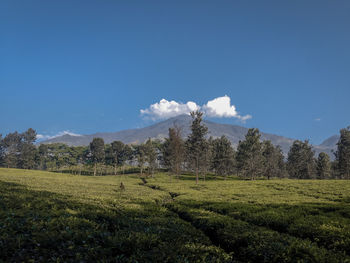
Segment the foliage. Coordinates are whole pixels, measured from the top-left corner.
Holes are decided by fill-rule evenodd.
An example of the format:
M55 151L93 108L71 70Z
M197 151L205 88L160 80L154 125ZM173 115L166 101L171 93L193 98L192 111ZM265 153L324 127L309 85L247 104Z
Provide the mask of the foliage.
M206 139L208 129L202 123L203 112L191 112L192 118L191 131L185 143L181 137L181 129L175 126L169 129L169 137L162 141L149 139L145 142L138 145L127 145L120 141L116 141L105 145L103 139L95 137L89 146L71 146L61 143L35 145L36 133L32 128L22 133L15 132L7 134L4 138L0 135L0 167L6 167L66 172L89 175L101 175L122 173L139 170L142 176L144 171L153 176L156 171L167 170L179 177L181 172L194 173L197 185L200 173L204 180L209 175L236 176L246 179L271 178L278 178L287 177L287 170L290 178L299 179L327 179L331 178L350 179L350 128L341 130L335 159L331 164L329 158L325 153L321 153L316 160L311 146L308 141L294 141L288 154L287 162L285 162L281 148L272 144L270 140L262 141L259 129L248 129L245 139L239 142L236 153L226 137Z
M207 155L208 153L208 144L205 138L206 133L207 135L208 128L202 124L202 118L204 113L197 111L195 112L191 112L191 116L193 120L191 126L191 132L188 137L186 143L186 150L188 162L189 165L196 174L196 184L198 184L199 178L199 172L207 169L208 161Z
M314 153L311 146L307 140L303 142L296 139L293 143L288 154L287 167L289 174L291 178L308 179L315 178L316 170L314 157Z
M146 159L146 152L147 150L145 144L139 144L141 145L136 145L134 148L134 156L136 156L138 166L140 169L140 174L143 175L143 171L145 164L147 160Z
M4 166L4 165L5 159L4 161L5 155L5 146L3 141L2 134L0 134L0 167L3 166Z
M245 178L255 179L259 176L263 175L263 163L262 148L262 144L260 141L260 133L258 129L249 129L245 137L245 141L240 141L237 150L236 160L238 169L240 174Z
M340 176L346 179L350 179L350 127L348 127L348 128L340 130L340 138L337 144L337 150L335 154L337 163L337 169Z
M25 132L22 135L21 142L19 148L18 167L26 169L33 169L36 165L36 155L37 153L36 148L34 145L34 143L36 139L36 131L30 128Z
M111 144L106 147L106 164L113 165L114 167L114 175L116 175L117 171L117 166L123 166L127 160L131 159L132 157L132 151L130 146L123 143L124 142L118 141L113 141Z
M181 173L182 167L184 160L185 146L181 136L181 128L176 126L172 127L174 128L169 128L169 138L166 138L162 148L163 159L163 163L166 167L170 169L170 171L178 177Z
M94 164L94 175L96 175L97 163L101 163L105 159L105 155L104 140L101 138L93 138L92 142L91 142L89 147L90 149L90 153L91 159Z
M7 134L4 138L3 140L3 144L5 151L4 162L6 167L10 168L14 168L18 167L20 151L22 138L22 134L21 134L16 131L17 132Z
M233 174L234 171L233 171L235 163L235 154L234 150L231 145L230 141L224 136L220 138L214 139L211 144L212 146L212 158L211 167L215 172L218 175L222 175L226 177L228 175Z
M264 171L263 175L268 179L272 177L278 177L280 178L284 176L285 166L284 161L284 157L281 148L278 146L275 147L269 140L263 142L262 148L263 164Z
M152 176L153 176L154 173L157 167L157 154L156 147L152 141L151 139L148 139L145 144L144 146L146 161L148 164L148 174Z
M326 153L322 152L321 152L318 157L316 165L317 174L317 178L320 179L326 179L330 178L331 172L331 165L329 157Z

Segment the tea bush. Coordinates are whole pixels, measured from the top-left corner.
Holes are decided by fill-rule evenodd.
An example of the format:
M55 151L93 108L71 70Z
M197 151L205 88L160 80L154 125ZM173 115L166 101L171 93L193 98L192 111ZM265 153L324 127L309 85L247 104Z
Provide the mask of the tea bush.
M198 185L194 184L193 175L181 175L178 180L165 173L156 174L153 178L141 179L138 174L110 176L85 176L13 169L0 169L0 261L24 262L90 262L94 261L113 262L349 262L350 190L350 182L338 180L309 181L287 180L270 180L244 181L231 178L219 180L209 176ZM125 189L119 189L122 182Z

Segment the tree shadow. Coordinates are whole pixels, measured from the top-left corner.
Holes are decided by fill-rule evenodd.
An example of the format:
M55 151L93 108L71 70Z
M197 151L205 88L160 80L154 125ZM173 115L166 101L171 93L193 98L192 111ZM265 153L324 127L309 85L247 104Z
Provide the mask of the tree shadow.
M118 262L220 262L230 261L230 257L221 249L212 245L210 241L203 233L177 217L177 215L152 202L137 203L141 208L122 207L117 203L112 203L99 206L90 204L73 201L67 196L50 192L30 190L22 185L0 181L0 260L15 262L25 261L46 262L56 261L71 262L91 262L95 261Z

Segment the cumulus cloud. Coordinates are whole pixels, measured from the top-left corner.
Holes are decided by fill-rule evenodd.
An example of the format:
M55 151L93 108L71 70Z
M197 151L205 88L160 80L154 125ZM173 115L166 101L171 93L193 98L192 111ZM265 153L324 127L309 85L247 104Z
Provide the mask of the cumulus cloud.
M186 103L177 102L173 100L171 101L165 100L167 99L163 99L158 102L151 105L150 106L149 108L140 110L141 115L150 117L150 118L154 120L159 119L164 119L184 114L188 114L192 111L195 111L200 109L200 108L195 102L189 101Z
M237 118L243 122L253 117L250 115L245 115L243 116L238 113L235 106L231 104L231 99L226 94L225 96L216 98L207 102L207 103L202 106L197 105L196 103L191 101L184 103L174 101L170 101L163 99L156 103L152 104L149 108L140 110L141 115L148 117L154 120L160 119L164 119L176 116L183 114L188 114L192 111L199 110L203 111L205 115L209 117L224 118Z
M202 108L205 113L208 117L229 118L237 118L241 120L242 121L246 121L246 120L251 118L251 115L248 115L242 116L236 111L236 107L233 105L231 105L231 99L226 94L225 96L216 98L207 102Z
M37 134L36 139L39 141L51 139L61 136L65 135L76 136L80 136L82 135L71 132L67 130L66 131L62 131L57 133L58 134L53 135L49 135Z

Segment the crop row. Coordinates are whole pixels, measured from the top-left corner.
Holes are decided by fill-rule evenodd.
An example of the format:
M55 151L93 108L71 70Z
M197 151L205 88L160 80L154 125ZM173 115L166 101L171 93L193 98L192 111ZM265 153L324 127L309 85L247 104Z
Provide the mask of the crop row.
M230 256L224 250L212 245L211 241L201 232L188 223L182 220L175 214L166 209L151 203L139 204L138 210L127 206L121 210L108 209L93 205L70 201L69 197L48 192L29 190L22 186L11 183L4 183L0 181L0 261L20 262L24 261L47 262L75 262L79 261L88 262L98 261L113 262L222 262L230 261Z
M263 227L254 225L244 221L236 219L230 216L220 214L200 208L193 208L174 202L166 205L170 210L177 213L179 217L191 223L192 225L201 230L211 239L214 244L221 247L228 253L233 253L234 259L246 262L345 262L350 259L342 253L333 252L319 246L309 240L299 238Z
M344 204L332 205L326 204L318 205L278 206L269 205L269 206L234 203L215 203L199 204L188 201L187 206L199 208L225 215L234 219L241 220L257 226L263 226L282 233L286 233L293 236L304 239L308 239L327 249L345 253L350 256L350 229L349 206Z

